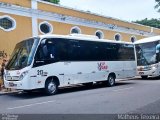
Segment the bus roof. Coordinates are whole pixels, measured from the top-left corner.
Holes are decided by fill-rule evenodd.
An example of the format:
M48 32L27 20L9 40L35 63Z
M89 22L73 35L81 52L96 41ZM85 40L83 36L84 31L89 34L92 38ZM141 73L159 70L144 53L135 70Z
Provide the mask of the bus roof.
M73 34L67 35L61 35L51 34L48 34L44 35L39 35L38 37L42 38L40 39L47 38L62 38L75 39L80 40L91 41L104 42L119 43L133 44L134 43L122 41L118 41L106 39L99 39L98 37L89 35L84 35L82 34L78 35L80 34L76 35L77 34L71 35Z
M138 40L139 41L134 42L134 44L138 44L151 42L158 41L160 40L160 36L152 36L154 37L150 37Z

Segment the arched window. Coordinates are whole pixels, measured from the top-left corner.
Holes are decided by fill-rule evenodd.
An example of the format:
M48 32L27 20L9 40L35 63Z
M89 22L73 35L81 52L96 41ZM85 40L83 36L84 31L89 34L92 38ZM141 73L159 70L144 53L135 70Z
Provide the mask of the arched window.
M121 36L118 32L117 34L115 34L114 38L116 41L120 41L121 40Z
M133 44L136 40L136 37L134 36L132 36L131 39L130 39Z
M1 29L5 31L10 31L15 29L16 27L16 21L11 17L7 15L3 15L5 16L1 16L0 19L0 29Z
M103 39L104 37L104 33L102 31L98 30L97 30L95 34L99 39Z
M53 28L51 24L45 21L41 23L40 22L39 29L42 34L49 34L53 32Z
M76 26L71 28L71 32L69 33L74 34L81 34L81 29L78 27Z

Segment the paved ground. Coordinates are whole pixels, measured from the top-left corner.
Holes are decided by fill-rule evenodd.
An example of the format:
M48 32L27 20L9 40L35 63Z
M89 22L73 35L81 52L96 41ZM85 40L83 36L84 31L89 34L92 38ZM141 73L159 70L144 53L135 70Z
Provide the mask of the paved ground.
M18 91L13 89L9 89L1 88L0 91L0 96L3 95L12 94L13 93L17 93Z
M72 88L68 88L59 90L59 94L52 96L46 96L39 92L35 92L31 94L23 93L14 93L5 95L5 94L0 96L0 113L4 113L25 114L138 114L160 114L160 82L159 78L155 78L157 79L153 79L143 80L137 79L118 82L115 87L107 87L103 85L95 85L89 88L83 86L79 86Z

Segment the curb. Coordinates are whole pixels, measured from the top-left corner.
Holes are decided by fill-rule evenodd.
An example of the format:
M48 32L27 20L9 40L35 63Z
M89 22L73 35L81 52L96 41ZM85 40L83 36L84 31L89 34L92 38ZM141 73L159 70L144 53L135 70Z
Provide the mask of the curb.
M6 91L0 91L0 96L5 95L16 93L20 92L18 91L10 91L4 92Z

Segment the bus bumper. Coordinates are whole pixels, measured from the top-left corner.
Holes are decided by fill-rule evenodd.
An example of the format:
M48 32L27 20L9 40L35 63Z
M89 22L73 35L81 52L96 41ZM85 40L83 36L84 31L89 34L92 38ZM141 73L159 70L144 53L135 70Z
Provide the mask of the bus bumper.
M149 76L156 77L160 75L159 71L154 70L150 70L148 71L138 71L138 75L141 76Z
M20 90L28 90L32 89L30 88L29 87L25 82L25 85L23 81L8 81L4 80L4 84L5 88L10 88Z

